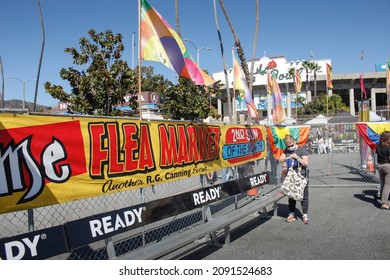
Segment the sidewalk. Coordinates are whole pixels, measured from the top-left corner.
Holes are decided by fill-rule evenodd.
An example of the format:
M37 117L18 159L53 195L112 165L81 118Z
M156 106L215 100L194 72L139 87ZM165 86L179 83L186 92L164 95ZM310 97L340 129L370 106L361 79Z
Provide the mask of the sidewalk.
M270 219L265 219L260 216L253 215L244 220L232 225L231 244L221 248L205 244L197 245L192 245L192 248L186 248L180 252L166 256L169 259L223 260L325 260L390 260L390 210L380 210L380 204L375 198L377 191L374 187L358 187L340 187L336 188L322 187L311 187L309 192L310 200L309 211L310 225L303 225L301 218L291 223L284 222L288 212L287 197L280 200L277 216ZM302 209L298 203L298 210Z

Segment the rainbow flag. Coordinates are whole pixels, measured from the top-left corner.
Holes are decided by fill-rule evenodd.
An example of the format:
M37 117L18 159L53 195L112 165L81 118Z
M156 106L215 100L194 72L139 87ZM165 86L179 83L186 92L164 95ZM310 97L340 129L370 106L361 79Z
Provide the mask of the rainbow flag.
M273 110L272 114L273 118L273 123L275 124L279 124L285 121L286 119L286 115L285 110L283 106L282 99L282 95L278 84L275 76L273 74L271 78L271 83L273 102Z
M295 69L294 73L295 75L294 81L295 83L295 89L296 93L302 92L301 91L302 83L301 76L298 69Z
M287 135L291 135L299 146L304 146L309 138L310 126L297 126L295 127L266 127L267 135L270 146L275 159L279 159L281 155L286 147L285 142L284 144L284 139Z
M267 92L268 94L272 94L272 83L271 76L268 70L267 72Z
M376 144L380 143L379 142L381 132L382 133L385 131L390 131L390 123L388 122L372 123L374 122L369 122L365 123L357 123L356 125L359 132L364 141L372 150L376 150Z
M332 66L330 64L326 63L326 67L327 81L327 88L329 89L333 89L332 78Z
M360 87L362 96L364 93L364 99L367 99L367 95L366 90L364 86L364 82L363 77L364 76L360 75Z
M209 86L216 82L207 74L201 70L189 53L180 37L167 21L145 0L141 0L140 23L140 59L160 62L180 75L192 80L197 85L204 85Z
M233 67L234 91L238 90L240 94L240 98L245 100L245 102L247 106L248 112L250 113L251 117L256 119L257 121L258 119L258 112L256 109L256 107L251 94L249 90L245 79L244 74L238 63L238 62L234 54L233 55Z

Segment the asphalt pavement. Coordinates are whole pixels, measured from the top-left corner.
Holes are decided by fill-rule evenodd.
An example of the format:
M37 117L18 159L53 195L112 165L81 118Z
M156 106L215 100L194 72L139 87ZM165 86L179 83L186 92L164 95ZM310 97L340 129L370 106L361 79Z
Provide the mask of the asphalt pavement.
M378 174L367 173L361 170L359 153L337 153L325 155L311 154L310 159L309 215L310 225L305 225L300 218L290 224L285 221L288 214L288 201L286 197L279 201L277 215L269 219L255 213L231 225L231 243L218 248L210 243L196 243L168 255L162 259L217 260L382 260L390 260L390 211L380 209L381 204L377 197L379 182ZM301 205L297 202L298 218L301 213ZM263 168L262 163L258 165L259 170ZM224 236L222 230L219 235ZM224 242L222 237L219 242Z
M269 219L255 213L243 220L232 225L231 242L220 247L213 246L209 243L193 245L165 257L165 259L208 260L390 260L390 210L380 210L380 204L376 197L377 191L375 187L360 187L311 187L309 194L310 200L309 211L310 225L305 225L300 218L290 224L285 221L288 213L287 197L280 200L277 215ZM301 209L299 203L297 208L299 217Z

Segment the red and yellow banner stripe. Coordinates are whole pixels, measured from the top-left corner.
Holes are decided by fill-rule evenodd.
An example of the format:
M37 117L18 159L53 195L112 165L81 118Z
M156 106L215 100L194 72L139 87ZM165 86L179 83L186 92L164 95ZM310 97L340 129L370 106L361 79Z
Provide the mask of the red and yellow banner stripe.
M0 213L37 207L141 188L203 174L233 165L238 165L266 157L265 132L265 126L220 125L201 123L158 121L147 121L123 119L70 117L63 116L11 115L3 114L0 121Z

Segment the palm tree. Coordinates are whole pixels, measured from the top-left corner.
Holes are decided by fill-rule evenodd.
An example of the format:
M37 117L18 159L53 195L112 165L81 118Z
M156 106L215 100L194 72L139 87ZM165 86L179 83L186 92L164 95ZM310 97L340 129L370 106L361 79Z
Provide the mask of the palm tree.
M217 32L220 44L221 53L222 57L223 67L224 67L225 81L227 95L228 107L229 123L232 123L232 116L231 99L229 85L227 72L225 59L224 54L224 50L218 21L216 6L216 0L213 0L214 8L214 16L216 24Z
M180 33L179 15L179 13L178 0L175 0L175 6L176 22L176 27L177 31L176 29L178 36L179 34L179 38L181 36Z
M4 74L2 61L1 56L0 54L0 60L1 76L2 80L1 95L1 105L0 103L1 108L4 108Z
M294 67L290 67L287 72L290 76L292 76L294 83L295 81L295 74L294 76L295 72L295 68Z
M296 91L295 82L296 82L295 80L296 78L295 73L295 69L294 67L290 67L288 70L288 73L291 77L292 75L294 85L295 93L295 104L296 116L296 120L298 120L298 92Z
M220 5L227 21L232 32L233 36L235 40L235 44L237 51L238 56L241 62L241 67L244 73L248 86L249 86L248 81L250 81L250 76L248 67L243 49L242 49L240 41L238 35L237 35L230 19L224 6L223 1L224 0L219 0Z
M310 65L310 60L304 60L302 63L302 67L305 69L306 73L306 95L310 88L309 85L309 81L308 74L311 66Z
M249 89L252 94L252 99L253 97L253 80L254 66L254 62L256 54L257 44L258 37L259 23L259 0L256 0L256 24L254 36L254 40L252 54L252 59L249 84Z
M40 2L40 0L38 0L38 6L40 14L41 27L42 31L42 45L40 54L40 58L38 67L38 71L36 81L35 93L34 100L33 110L34 112L36 111L36 107L38 90L40 73L42 61L43 54L45 43L45 34L44 25L41 7Z
M235 39L235 45L237 52L239 58L241 62L241 67L243 70L245 77L246 83L247 81L248 86L252 84L252 80L251 79L252 75L249 74L249 71L244 52L241 46L241 44L239 39L232 24L225 8L222 0L219 0L220 5L222 9L226 19L229 25L232 32L233 36ZM249 113L248 115L248 122L250 125L251 121L251 117ZM246 171L248 168L247 164L243 164L242 166ZM257 36L255 33L255 37L258 37ZM257 29L256 33L258 33ZM253 62L252 60L252 64L253 66ZM254 46L256 43L255 41ZM253 74L253 69L252 72Z
M312 62L311 65L311 70L313 71L314 75L314 95L316 98L317 94L317 72L321 70L321 66L316 62Z

